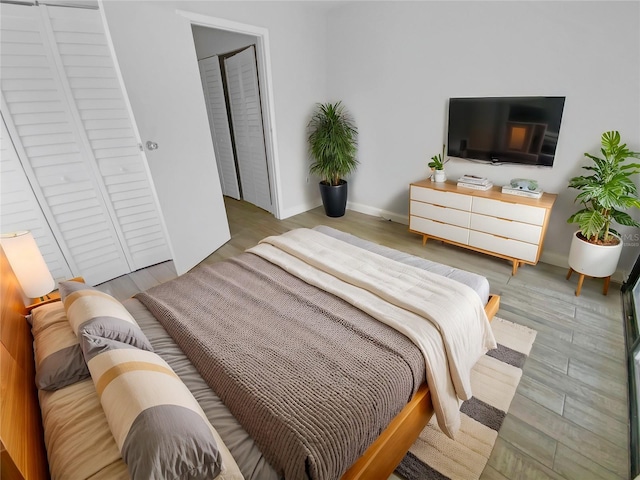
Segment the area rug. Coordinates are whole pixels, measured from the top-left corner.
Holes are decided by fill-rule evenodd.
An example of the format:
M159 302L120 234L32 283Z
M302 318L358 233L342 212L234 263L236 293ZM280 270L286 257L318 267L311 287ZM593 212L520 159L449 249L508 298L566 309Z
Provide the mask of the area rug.
M424 429L395 472L408 480L473 480L479 478L488 461L499 431L515 393L522 374L522 367L531 350L537 331L495 317L492 322L492 329L499 347L489 352L479 360L472 370L472 385L473 397L461 405L462 420L461 427L454 440L448 437L440 431L434 417Z

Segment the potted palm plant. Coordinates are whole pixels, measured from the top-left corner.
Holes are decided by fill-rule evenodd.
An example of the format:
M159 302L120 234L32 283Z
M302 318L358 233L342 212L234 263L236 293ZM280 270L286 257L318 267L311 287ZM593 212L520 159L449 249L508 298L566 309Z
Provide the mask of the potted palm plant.
M591 277L609 277L615 272L623 245L622 239L612 227L613 222L626 226L640 227L640 223L634 220L625 210L640 208L640 199L638 195L638 189L631 176L640 172L640 164L625 162L630 158L640 158L640 153L629 150L625 144L621 143L621 137L618 131L611 131L601 134L601 157L585 153L584 155L593 161L592 165L581 167L592 174L572 178L569 183L569 187L580 191L575 200L581 204L583 208L569 217L568 223L577 223L580 229L573 235L569 257L569 265L572 270Z
M310 167L310 172L321 176L320 187L321 195L326 215L330 217L340 217L344 215L346 207L348 183L344 178L354 171L358 163L356 158L357 142L357 129L352 118L340 101L333 103L317 104L313 115L308 125L309 134L308 139L311 155L314 161Z
M445 146L443 143L442 153L431 157L431 162L428 163L428 165L433 171L433 180L436 182L446 182L446 176L444 170L444 164L446 161L444 160L445 154Z

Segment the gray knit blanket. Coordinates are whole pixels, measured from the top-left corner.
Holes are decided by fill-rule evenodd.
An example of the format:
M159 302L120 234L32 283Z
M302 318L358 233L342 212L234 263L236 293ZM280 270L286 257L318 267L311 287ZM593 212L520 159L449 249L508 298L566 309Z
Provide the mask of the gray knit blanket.
M267 261L248 252L229 260L211 265L201 265L183 276L153 288L136 296L154 315L180 346L204 378L254 440L269 463L284 479L338 479L363 453L407 403L425 378L424 358L417 347L405 336L340 299L308 284Z

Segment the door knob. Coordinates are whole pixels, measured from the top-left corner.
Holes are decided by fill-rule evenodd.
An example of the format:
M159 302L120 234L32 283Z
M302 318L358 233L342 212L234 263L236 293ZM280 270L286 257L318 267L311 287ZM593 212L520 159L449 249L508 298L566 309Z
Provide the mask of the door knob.
M147 140L146 145L147 149L150 150L154 150L158 149L158 145L156 142L148 141Z

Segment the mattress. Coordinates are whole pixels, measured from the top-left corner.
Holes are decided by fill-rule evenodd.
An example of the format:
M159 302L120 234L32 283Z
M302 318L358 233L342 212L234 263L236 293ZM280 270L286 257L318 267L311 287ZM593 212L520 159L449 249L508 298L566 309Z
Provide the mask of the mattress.
M145 307L134 298L123 303L136 319L156 350L174 369L192 392L215 427L236 460L246 479L278 479L277 475L263 457L251 438L218 397L209 387L170 336ZM453 279L471 287L486 305L489 297L489 283L485 277L424 259L362 239L353 235L325 226L316 226L314 230L391 259Z
M127 473L99 404L91 378L54 392L40 392L40 397L45 433L52 471L74 472L72 478L127 478ZM122 302L138 323L155 350L173 369L191 392L233 456L244 477L248 479L272 480L279 477L264 458L257 446L223 403L202 378L177 344L146 308L137 299L129 299ZM325 234L394 260L454 279L471 287L486 304L489 296L489 283L484 277L436 263L376 244L325 226L314 228ZM73 463L68 457L76 455L78 450L82 450L85 458L100 457L105 466L97 472ZM68 458L62 460L59 453ZM91 442L86 440L90 434ZM64 428L64 435L59 433Z
M473 289L479 296L484 305L487 303L490 295L490 286L488 280L483 276L470 272L435 262L365 240L345 232L321 225L312 228L325 234L393 260L425 270L457 281L466 285Z

